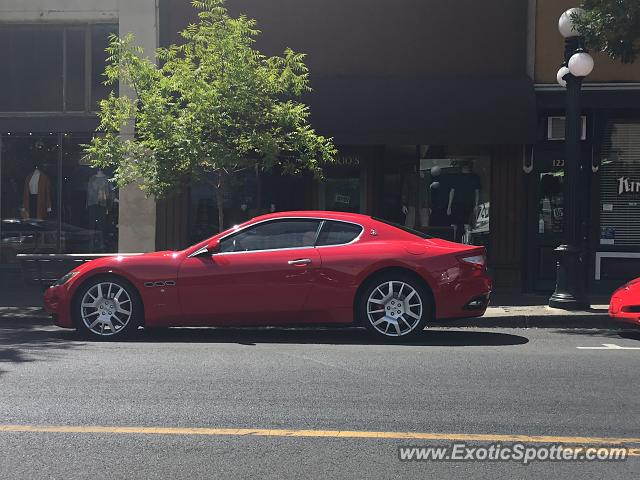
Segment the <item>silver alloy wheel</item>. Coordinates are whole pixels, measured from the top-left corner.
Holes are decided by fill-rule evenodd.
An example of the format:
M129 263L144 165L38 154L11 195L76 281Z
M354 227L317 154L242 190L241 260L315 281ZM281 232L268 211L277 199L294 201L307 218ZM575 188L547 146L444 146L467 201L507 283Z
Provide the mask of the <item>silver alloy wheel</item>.
M131 320L133 307L130 295L122 286L112 282L101 282L91 287L84 295L80 304L82 321L87 328L93 333L100 336L109 336L117 334L126 327Z
M386 336L400 337L411 333L421 321L423 308L422 300L418 292L410 285L401 281L387 281L377 286L372 292L367 300L367 314L369 322L377 331Z

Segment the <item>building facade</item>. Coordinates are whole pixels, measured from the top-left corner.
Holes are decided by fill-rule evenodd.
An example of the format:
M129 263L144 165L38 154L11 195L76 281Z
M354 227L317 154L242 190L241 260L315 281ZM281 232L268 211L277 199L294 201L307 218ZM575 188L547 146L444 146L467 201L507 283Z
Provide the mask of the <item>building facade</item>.
M266 54L279 54L287 47L306 53L313 91L308 97L315 129L334 139L339 151L336 163L326 166L324 181L251 170L238 174L225 192L222 207L230 225L268 211L300 209L332 209L372 214L439 236L487 246L490 265L498 290L545 291L554 289L554 248L562 242L563 128L563 94L554 79L564 48L556 27L558 15L573 3L563 0L458 0L227 0L231 14L245 13L257 20L262 33L256 46ZM85 253L146 251L184 247L219 231L216 196L211 183L203 182L167 199L154 203L133 186L117 191L105 180L111 172L100 172L86 164L81 150L96 128L95 103L110 91L100 79L108 34L133 32L146 51L180 41L179 31L196 18L189 0L75 0L4 0L0 6L0 28L9 74L0 79L0 212L0 269L17 268L17 253ZM596 68L585 89L585 157L590 159L588 218L590 289L611 289L633 273L633 263L640 254L640 224L635 220L640 181L638 128L640 87L640 65L622 66L596 55Z
M587 246L587 285L590 292L609 292L631 278L637 277L640 271L640 195L635 187L640 171L640 62L624 65L601 54L591 52L595 61L594 71L584 81L582 96L583 118L582 152L584 169L580 180L583 191L582 217L586 219L583 229ZM556 83L556 74L562 60L563 40L557 30L557 21L563 11L576 5L572 0L537 0L535 7L535 71L534 76L538 117L537 139L532 149L532 159L526 169L526 195L529 201L526 242L522 247L529 253L524 287L529 290L548 290L553 288L555 277L555 256L553 250L563 239L562 203L565 167L564 156L564 89Z
M158 6L156 0L4 0L0 4L0 37L2 44L3 74L0 78L0 272L9 277L20 269L19 254L82 254L125 251L153 250L155 246L155 201L146 198L135 186L117 191L109 180L110 172L92 168L83 153L83 147L91 138L98 125L96 111L100 100L120 87L104 85L105 49L112 34L134 33L138 42L149 52L158 46Z
M250 172L238 180L238 188L230 190L223 206L232 223L266 211L310 208L354 211L378 216L448 238L485 244L488 248L497 285L520 287L522 272L521 239L523 224L514 229L514 208L523 202L519 175L526 144L534 143L536 126L535 93L528 71L527 42L528 2L461 0L455 4L442 0L347 0L269 0L232 0L227 3L233 14L244 13L256 19L262 32L256 46L267 54L280 54L288 47L306 54L314 92L308 96L314 128L333 139L340 150L336 163L325 168L325 181L315 182L309 178L288 178L272 173ZM200 239L218 229L216 203L210 186L202 184L183 196L158 204L157 246L175 248ZM188 2L166 0L160 3L161 44L179 42L178 32L195 18Z

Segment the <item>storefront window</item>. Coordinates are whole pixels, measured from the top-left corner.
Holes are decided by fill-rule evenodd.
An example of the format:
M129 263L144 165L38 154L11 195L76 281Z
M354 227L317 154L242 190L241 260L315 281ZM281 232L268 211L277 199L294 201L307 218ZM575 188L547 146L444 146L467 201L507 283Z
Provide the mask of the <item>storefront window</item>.
M75 136L50 132L41 134L33 133L4 135L0 140L0 192L0 264L17 264L16 255L23 253L97 253L117 251L117 195L110 180L110 172L92 168L88 164L82 152L81 144L89 141L90 136Z
M484 244L489 231L489 223L490 201L489 195L490 169L490 161L488 157L480 156L453 156L448 158L434 159L426 158L420 160L420 174L426 178L429 217L428 226L433 229L453 229L450 233L456 241L475 244Z
M61 228L61 253L96 253L117 251L117 231L118 203L117 192L111 179L112 171L91 166L81 146L90 142L91 137L71 134L62 134L62 171Z
M190 242L195 243L229 227L244 222L262 212L259 206L259 198L258 177L255 168L247 167L224 178L224 184L222 190L223 225L219 226L219 216L217 192L218 184L217 174L211 173L207 175L191 187L191 209Z
M100 100L107 97L112 90L117 92L119 86L115 85L104 85L105 78L104 73L107 56L106 48L109 44L109 35L118 33L117 26L107 24L105 25L93 25L91 28L91 88L91 103L89 107L90 111L98 110Z
M406 225L412 228L423 226L425 222L418 224L415 215L416 210L415 206L417 202L423 203L426 191L419 192L416 185L417 177L417 165L416 146L386 146L381 168L382 172L380 190L383 194L377 196L377 209L373 212L378 216L394 223ZM417 193L423 193L422 198L417 198ZM425 220L423 214L421 220Z
M59 251L60 241L58 215L58 198L59 144L57 135L14 135L2 139L1 166L1 191L0 260L3 264L16 262L16 255L22 253L55 253Z
M114 24L74 25L18 25L6 24L0 26L0 60L3 66L3 72L0 76L0 112L89 112L97 110L97 102L106 97L112 89L117 91L117 86L104 86L104 73L109 34L118 32L118 26ZM86 62L87 56L91 59L90 64Z
M0 111L61 111L63 107L63 28L56 26L16 26L6 25L0 27L0 43L3 47L0 51L0 57L4 72L0 76Z
M342 149L337 156L335 163L325 166L323 170L325 178L321 186L320 195L320 209L325 210L357 213L361 213L361 158L357 151L349 149Z
M608 123L603 142L600 175L600 244L612 246L619 245L636 246L640 245L640 171L640 121L636 119L621 119Z
M81 27L66 28L66 78L65 103L65 111L85 111L85 93L86 89L85 80L85 29ZM100 45L105 46L106 44Z
M223 189L223 205L224 223L222 228L219 224L219 218L217 194L217 174L209 174L192 185L190 189L189 231L189 242L196 243L224 229L241 223L259 215L280 211L310 209L311 187L311 177L307 174L293 176L284 174L277 167L270 171L262 171L249 164L248 166L226 177Z
M440 146L412 146L386 146L381 178L382 188L376 214L385 219L435 236L463 242L484 245L488 242L490 202L490 158L484 152L474 155L466 150L458 155L455 148Z

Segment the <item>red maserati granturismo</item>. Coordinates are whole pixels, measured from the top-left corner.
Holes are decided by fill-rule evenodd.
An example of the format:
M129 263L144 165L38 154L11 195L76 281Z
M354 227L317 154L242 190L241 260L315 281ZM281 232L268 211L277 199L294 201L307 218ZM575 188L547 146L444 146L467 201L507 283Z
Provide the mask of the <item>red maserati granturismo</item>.
M640 277L624 285L615 291L611 298L609 308L609 315L613 318L640 326Z
M127 256L106 257L83 264L62 277L45 292L45 305L59 327L73 328L95 338L117 338L142 327L191 326L241 326L309 324L355 324L364 326L377 336L392 339L406 338L421 331L433 320L480 316L486 311L492 283L487 273L485 249L434 238L398 225L365 215L323 211L279 212L260 216L181 251L168 251Z

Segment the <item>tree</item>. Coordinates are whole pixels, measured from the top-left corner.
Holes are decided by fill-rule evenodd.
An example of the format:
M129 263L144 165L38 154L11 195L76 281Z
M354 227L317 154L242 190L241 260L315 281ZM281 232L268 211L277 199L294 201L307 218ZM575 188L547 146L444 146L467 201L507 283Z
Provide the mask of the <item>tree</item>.
M587 45L591 48L605 53L612 58L621 60L624 64L633 62L640 51L640 0L583 0L581 6L586 12L582 15L574 15L573 19L580 34L586 38Z
M223 228L222 192L227 178L242 168L270 169L279 165L286 175L310 171L320 178L322 174L321 164L333 161L336 151L331 139L317 134L309 123L309 108L300 99L310 88L303 54L286 49L283 56L266 57L253 46L258 33L255 20L243 16L232 18L225 7L224 0L203 0L191 2L198 11L198 21L180 33L185 43L155 50L156 63L145 57L142 49L134 45L133 35L111 36L105 73L107 85L125 84L135 92L135 98L112 94L100 102L98 133L85 149L94 166L114 168L116 182L120 187L137 181L145 193L162 198L188 184L214 175L219 216L219 229ZM135 121L135 137L129 139L120 132Z

